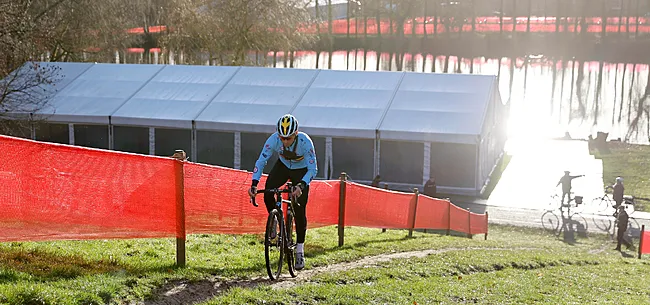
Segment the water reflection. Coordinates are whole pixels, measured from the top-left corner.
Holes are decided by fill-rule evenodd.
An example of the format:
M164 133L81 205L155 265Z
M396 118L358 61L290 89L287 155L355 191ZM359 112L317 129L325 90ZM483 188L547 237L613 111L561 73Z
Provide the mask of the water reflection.
M572 138L585 138L599 131L610 132L610 140L619 138L634 143L649 144L650 129L649 110L646 101L650 93L650 70L647 64L613 63L542 57L516 58L461 58L454 56L434 56L427 54L394 54L369 51L340 51L332 53L296 52L293 57L278 52L275 67L316 68L342 70L399 71L490 74L498 75L500 91L503 102L510 105L509 138L559 137L568 132Z

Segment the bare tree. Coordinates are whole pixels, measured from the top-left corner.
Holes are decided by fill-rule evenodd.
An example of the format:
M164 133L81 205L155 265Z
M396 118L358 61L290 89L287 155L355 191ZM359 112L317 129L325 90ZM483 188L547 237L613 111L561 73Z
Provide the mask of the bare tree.
M80 0L0 0L0 126L0 131L8 133L9 125L13 128L30 124L31 114L46 106L47 97L54 93L60 72L52 66L39 64L38 61L112 61L115 50L135 42L139 37L130 34L125 30L136 25L137 17L143 8L124 0L86 1ZM17 113L23 113L27 116L10 116Z
M33 55L41 53L46 49L47 41L47 30L39 24L39 19L31 13L31 1L0 0L0 134L19 134L31 123L30 114L43 108L51 86L56 79L57 70L45 67L33 62ZM23 113L27 116L16 116L16 113Z
M142 36L128 34L127 29L143 25L138 17L153 9L145 6L146 1L111 0L94 1L72 0L21 0L31 3L29 13L41 28L48 29L45 34L47 51L49 61L89 61L108 62L113 61L115 51L137 43ZM144 25L148 25L148 20L144 19Z
M23 131L29 129L31 124L35 124L47 118L42 116L33 116L33 114L41 110L47 106L48 99L56 90L57 84L61 77L58 66L46 65L36 62L27 62L21 67L9 73L5 78L0 81L0 134L24 134Z
M246 55L248 51L292 51L307 47L313 38L312 34L299 31L300 26L308 25L310 21L305 2L301 0L223 0L219 1L205 0L177 0L174 7L167 13L167 18L171 31L159 42L168 49L185 50L204 50L210 54L210 59L216 61L220 64L237 65L255 64L255 60L249 60Z

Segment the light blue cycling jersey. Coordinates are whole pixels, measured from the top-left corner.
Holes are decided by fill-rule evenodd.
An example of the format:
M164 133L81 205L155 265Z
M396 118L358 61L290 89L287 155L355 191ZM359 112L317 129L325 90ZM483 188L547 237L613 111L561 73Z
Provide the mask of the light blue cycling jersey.
M276 152L279 154L279 160L290 169L300 169L307 168L307 172L302 180L308 185L317 174L317 161L313 143L310 137L306 134L302 132L298 132L297 137L293 144L289 147L285 149L277 132L274 132L267 140L257 161L256 161L252 179L256 181L260 179L264 168L269 158ZM295 157L290 156L295 152Z

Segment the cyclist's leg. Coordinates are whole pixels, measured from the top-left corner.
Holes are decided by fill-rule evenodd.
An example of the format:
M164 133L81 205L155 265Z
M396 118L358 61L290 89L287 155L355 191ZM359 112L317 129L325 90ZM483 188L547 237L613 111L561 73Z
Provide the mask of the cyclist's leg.
M308 199L309 190L309 186L306 186L301 195L297 200L297 201L300 206L295 207L294 213L296 224L296 235L298 244L304 244L307 226L306 207ZM290 170L290 176L291 180L294 185L301 181L308 169L304 168L303 169Z
M280 187L289 180L289 176L290 170L278 159L270 172L267 178L264 188L267 189L277 188ZM269 193L265 193L264 198L265 204L268 212L272 211L275 207L276 203L276 199L274 194Z

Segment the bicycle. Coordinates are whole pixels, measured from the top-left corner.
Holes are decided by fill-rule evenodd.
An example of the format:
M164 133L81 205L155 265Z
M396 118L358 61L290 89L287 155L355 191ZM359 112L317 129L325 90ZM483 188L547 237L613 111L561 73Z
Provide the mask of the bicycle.
M581 235L586 236L588 228L588 224L585 218L581 214L583 205L582 196L575 196L574 198L570 198L568 203L562 205L558 195L552 195L549 207L545 213L543 213L541 219L543 228L547 231L552 232L557 238L561 235L563 231L569 231L576 232ZM558 209L560 214L555 214ZM566 218L565 215L565 207L566 209ZM572 206L575 210L571 210ZM573 205L570 203L576 203Z
M610 207L614 209L613 216L616 218L618 215L618 207L615 201L610 197L610 193L608 193L607 189L602 197L598 197L592 200L592 206L598 206L598 212L602 212L606 211ZM629 215L633 214L635 210L634 208L635 204L635 198L630 195L623 195L623 201L620 205L624 205Z
M291 182L288 182L285 188L263 189L257 190L255 194L266 193L272 193L276 199L276 206L269 214L267 220L265 234L265 259L267 272L271 280L278 279L282 271L283 260L286 258L290 275L296 278L295 261L295 257L296 243L294 243L294 236L295 228L293 205L300 206L293 196L289 196L290 200L286 201L282 199L282 194L286 193L291 194L295 189ZM287 202L286 219L284 216L282 206L283 201ZM256 207L258 207L254 196L250 202ZM277 259L273 258L277 250ZM277 262L277 266L272 265Z
M616 205L615 204L614 200L610 197L610 192L608 194L607 189L603 195L603 196L592 199L591 206L596 207L598 212L603 212L609 208L609 207L613 207Z

